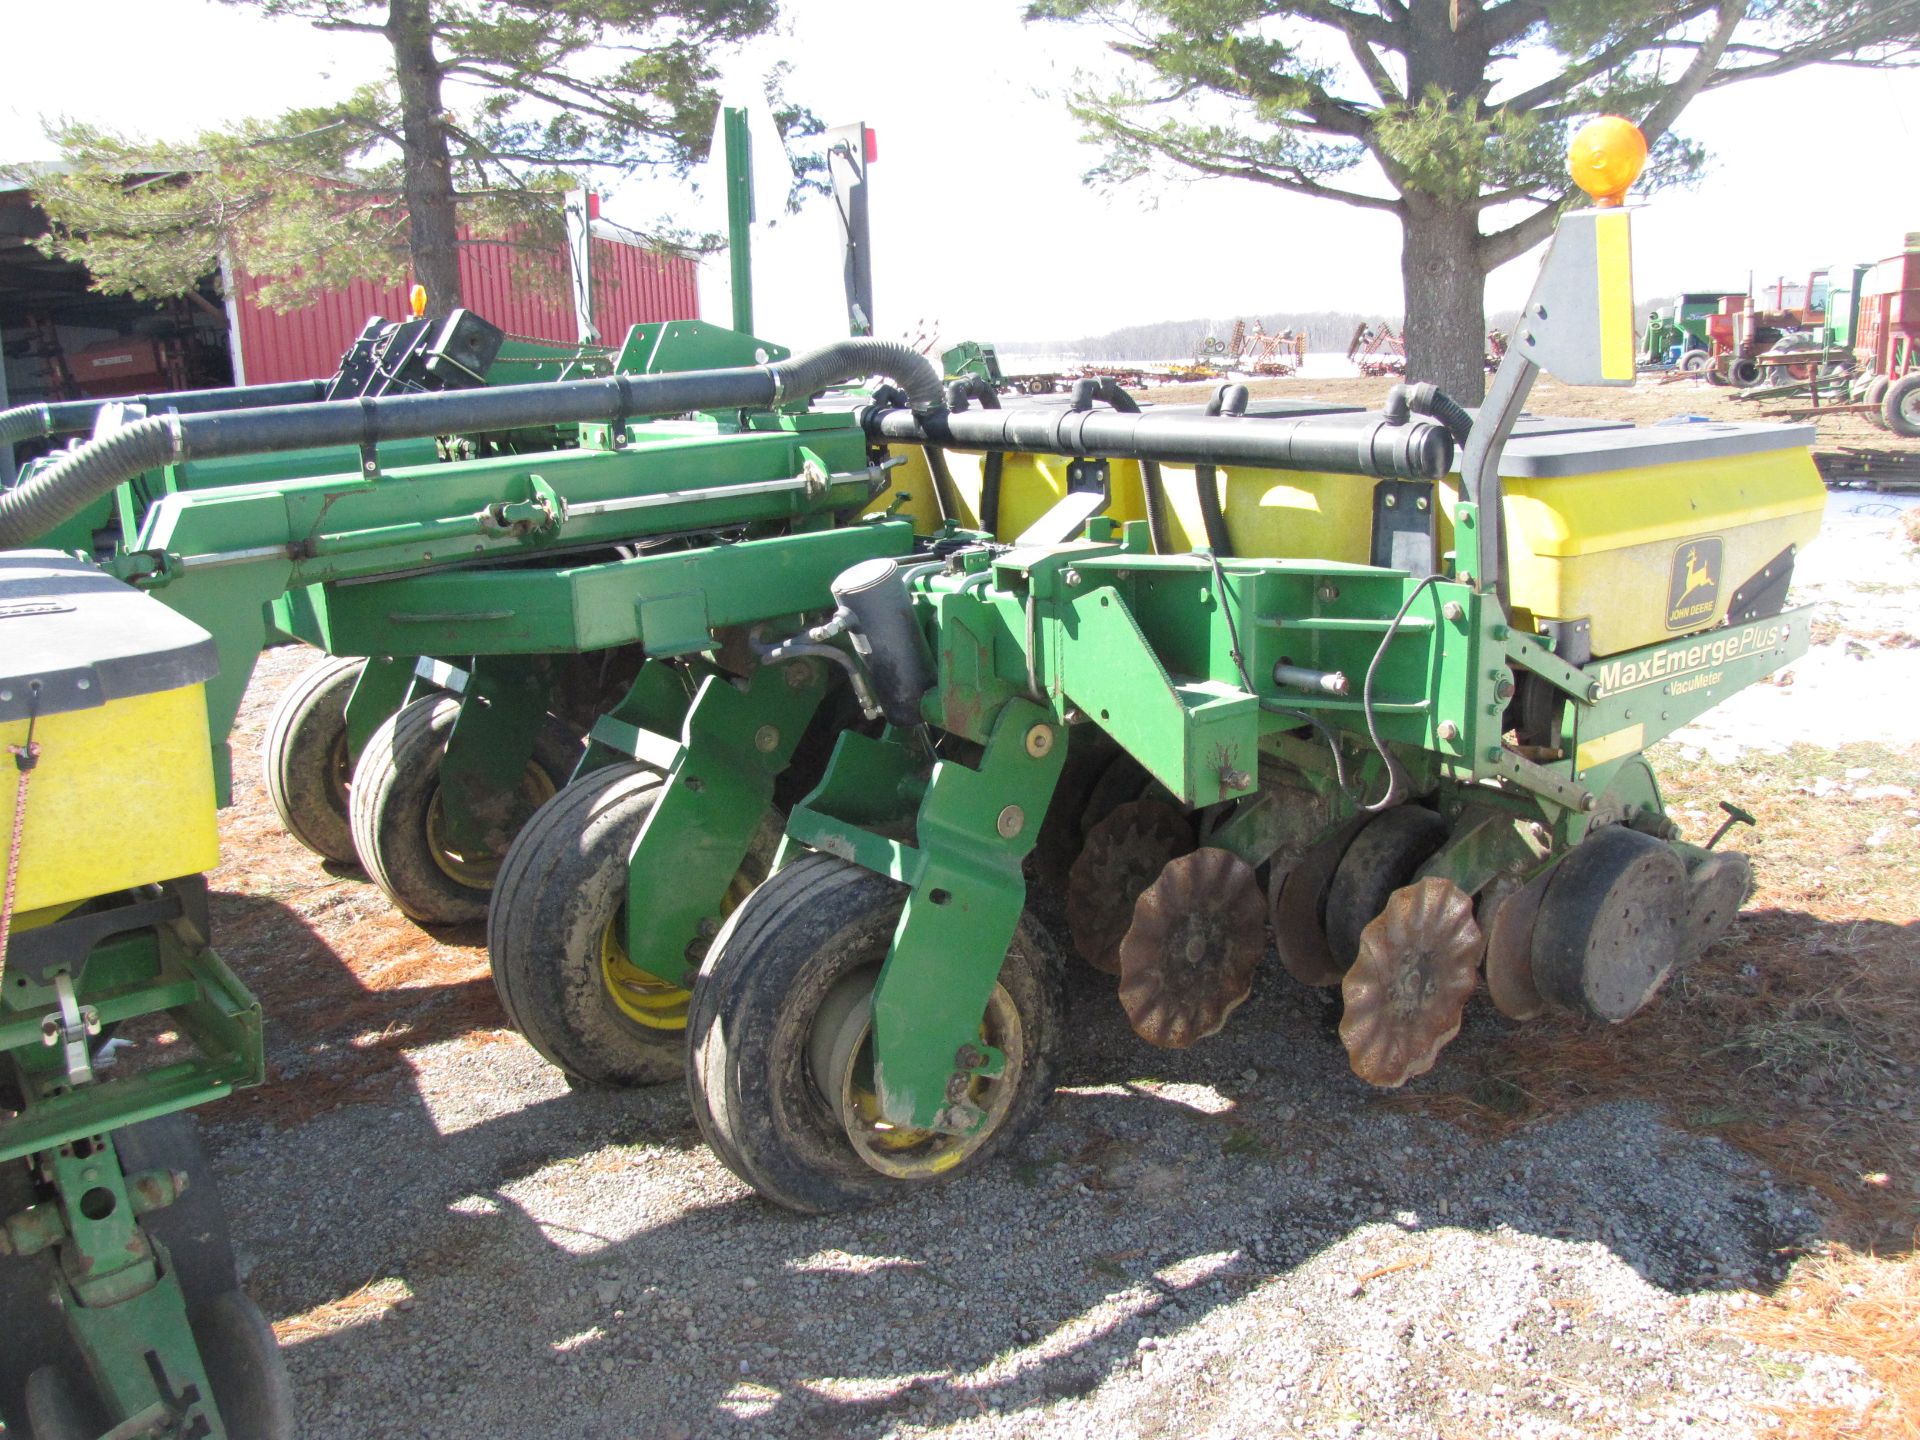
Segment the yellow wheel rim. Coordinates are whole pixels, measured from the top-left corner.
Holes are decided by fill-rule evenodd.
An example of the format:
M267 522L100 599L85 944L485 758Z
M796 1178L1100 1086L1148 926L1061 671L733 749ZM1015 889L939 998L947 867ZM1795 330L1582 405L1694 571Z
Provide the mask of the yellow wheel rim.
M456 849L447 841L442 793L437 786L427 809L426 836L429 854L444 875L466 888L485 891L492 888L505 854L486 850L466 853ZM557 792L554 782L542 768L530 761L523 775L519 789L520 825Z
M872 977L851 978L830 992L817 1017L812 1052L816 1084L834 1108L855 1152L867 1166L891 1178L907 1181L931 1179L953 1170L981 1150L995 1136L1017 1097L1025 1073L1024 1031L1017 1007L1004 986L996 984L980 1029L981 1040L1005 1054L1005 1066L996 1076L975 1076L967 1087L966 1100L986 1113L983 1121L967 1135L889 1125L884 1119L874 1076L871 1013Z
M602 933L600 948L601 974L608 998L627 1018L645 1027L663 1030L685 1030L691 991L663 980L633 964L624 944L626 910L623 904ZM757 881L745 866L731 881L720 906L723 915L729 914L752 891Z
M624 909L608 923L602 934L600 949L601 974L607 995L618 1010L630 1020L647 1028L672 1031L685 1029L691 992L662 980L632 964L622 942Z

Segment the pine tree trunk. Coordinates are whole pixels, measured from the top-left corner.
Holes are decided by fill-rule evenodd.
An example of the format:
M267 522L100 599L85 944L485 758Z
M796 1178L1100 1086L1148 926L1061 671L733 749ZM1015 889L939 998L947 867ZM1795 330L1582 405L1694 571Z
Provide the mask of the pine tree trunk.
M1449 207L1412 191L1404 196L1402 263L1409 379L1433 381L1460 404L1475 405L1485 396L1484 272L1477 254L1478 218L1470 207Z
M430 0L391 0L386 32L394 52L394 69L401 108L404 143L403 195L409 216L409 242L414 281L428 290L428 315L441 315L461 305L456 208L447 135L442 117L441 70L433 49Z

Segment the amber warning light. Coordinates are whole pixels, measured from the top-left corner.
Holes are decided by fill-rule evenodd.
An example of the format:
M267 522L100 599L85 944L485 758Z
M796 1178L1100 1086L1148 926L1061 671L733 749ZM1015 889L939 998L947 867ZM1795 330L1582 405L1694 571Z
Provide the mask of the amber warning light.
M1630 121L1618 116L1604 116L1585 125L1576 137L1569 152L1569 171L1576 184L1600 207L1619 206L1644 167L1649 147L1642 132Z

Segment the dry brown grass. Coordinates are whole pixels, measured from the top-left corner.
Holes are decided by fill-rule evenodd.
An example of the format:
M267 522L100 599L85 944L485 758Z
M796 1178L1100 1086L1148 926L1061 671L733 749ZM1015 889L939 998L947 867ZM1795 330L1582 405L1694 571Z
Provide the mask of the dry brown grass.
M1903 511L1900 523L1902 532L1910 544L1920 548L1920 506Z
M1851 1358L1878 1392L1859 1410L1813 1405L1772 1415L1780 1436L1920 1440L1920 1103L1912 1078L1920 1072L1920 831L1912 798L1854 798L1843 778L1850 767L1872 772L1851 789L1892 784L1920 791L1920 752L1861 747L1746 758L1731 768L1661 756L1669 803L1696 840L1720 796L1735 796L1758 816L1759 827L1729 840L1755 856L1759 891L1733 933L1679 976L1652 1011L1617 1029L1559 1020L1521 1027L1469 1060L1470 1080L1453 1092L1405 1098L1484 1129L1503 1130L1604 1099L1635 1098L1657 1102L1683 1127L1720 1136L1825 1197L1830 1245L1797 1261L1780 1290L1735 1316L1735 1334L1773 1348ZM1812 793L1822 776L1840 784L1820 797Z
M273 1327L278 1343L285 1345L382 1319L397 1308L405 1308L412 1304L412 1294L405 1281L395 1278L384 1278L371 1281L345 1296L276 1322Z
M1910 1257L1895 1262L1836 1247L1827 1253L1802 1260L1781 1292L1740 1313L1728 1329L1737 1337L1782 1350L1853 1359L1878 1388L1879 1396L1856 1410L1830 1405L1779 1414L1777 1434L1785 1440L1824 1440L1829 1437L1872 1437L1876 1440L1920 1440L1920 1266Z

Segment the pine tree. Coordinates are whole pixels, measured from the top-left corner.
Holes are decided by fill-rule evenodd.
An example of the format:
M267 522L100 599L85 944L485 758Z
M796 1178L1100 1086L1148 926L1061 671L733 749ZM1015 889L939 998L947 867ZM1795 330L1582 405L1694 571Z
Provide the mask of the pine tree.
M685 174L709 143L718 100L716 60L777 26L778 0L221 0L226 4L332 31L379 35L392 50L391 75L331 104L223 127L184 143L159 144L74 121L52 127L69 172L36 175L31 182L52 226L51 250L88 266L99 289L147 298L185 293L229 255L266 283L261 298L285 309L358 277L391 284L410 275L427 289L433 314L460 304L460 230L516 245L529 257L551 257L564 231L559 196L587 175ZM817 133L819 121L779 97L784 70L767 77L768 96L783 134ZM652 239L691 244L690 233L663 227Z
M1155 173L1237 178L1393 215L1403 229L1402 274L1411 372L1470 400L1483 394L1484 282L1489 271L1541 242L1572 195L1563 164L1569 133L1583 117L1614 112L1636 120L1653 146L1648 184L1670 183L1697 175L1706 156L1672 127L1700 92L1818 64L1901 64L1920 49L1920 0L1030 0L1027 18L1097 26L1126 65L1113 77L1083 79L1067 103L1103 156L1089 180L1122 184Z

